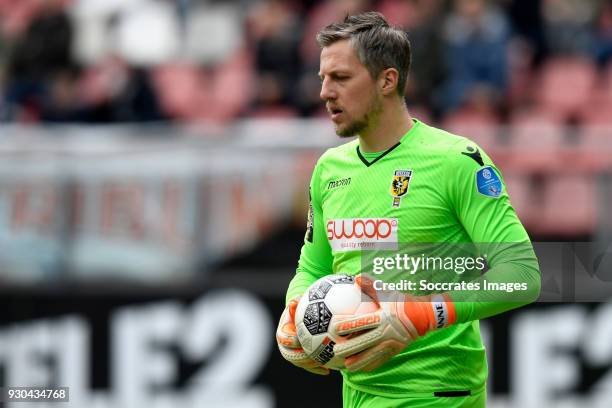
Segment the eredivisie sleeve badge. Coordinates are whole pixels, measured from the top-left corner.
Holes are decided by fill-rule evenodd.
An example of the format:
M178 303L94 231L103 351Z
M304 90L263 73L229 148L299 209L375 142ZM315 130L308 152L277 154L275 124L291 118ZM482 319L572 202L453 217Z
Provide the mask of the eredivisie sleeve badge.
M392 206L396 208L400 206L402 196L404 196L408 191L409 185L411 178L412 174L412 170L396 170L393 176L391 184L390 192L393 198Z
M476 172L476 185L477 189L480 194L494 198L499 198L502 192L503 185L499 177L495 171L491 166L486 166Z

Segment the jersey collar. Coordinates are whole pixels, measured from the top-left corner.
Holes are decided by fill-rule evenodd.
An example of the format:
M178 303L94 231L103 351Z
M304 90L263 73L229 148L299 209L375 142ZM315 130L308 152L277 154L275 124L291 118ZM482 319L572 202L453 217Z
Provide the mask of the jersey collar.
M413 119L413 125L411 129L401 138L399 142L389 148L371 161L369 161L365 158L360 150L359 145L357 145L356 150L358 156L361 161L368 167L369 167L381 159L392 151L396 148L403 142L410 137L419 126L421 122L416 119Z

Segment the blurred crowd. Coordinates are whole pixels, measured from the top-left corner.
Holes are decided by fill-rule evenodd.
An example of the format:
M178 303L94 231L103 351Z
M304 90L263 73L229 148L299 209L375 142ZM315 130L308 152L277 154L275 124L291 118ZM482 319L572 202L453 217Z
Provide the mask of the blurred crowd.
M109 123L171 120L183 122L206 121L221 123L244 117L310 117L324 114L319 98L318 59L320 54L314 36L321 27L346 15L367 10L380 10L393 24L406 30L412 42L413 61L406 99L415 116L435 122L513 123L535 113L565 124L612 122L612 0L292 0L288 1L266 0L0 0L0 121L24 123L51 122Z

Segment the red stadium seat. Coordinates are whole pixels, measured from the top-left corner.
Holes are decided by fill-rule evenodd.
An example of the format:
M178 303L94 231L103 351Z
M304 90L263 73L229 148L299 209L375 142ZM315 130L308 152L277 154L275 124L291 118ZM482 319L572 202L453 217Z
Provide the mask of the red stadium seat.
M586 169L595 172L612 168L612 64L611 62L601 74L597 85L591 94L589 103L585 104L579 115L581 126L578 135L579 136L577 150L580 154L581 166Z
M583 105L578 114L578 119L586 125L594 124L597 125L612 125L612 63L600 74L596 85L592 90L589 96L589 101Z
M206 73L194 65L184 64L176 64L157 67L153 72L153 82L158 93L162 107L171 117L187 120L206 120L218 122L223 122L231 119L238 115L250 102L252 94L253 73L249 56L244 52L239 52L211 72Z
M542 217L549 233L571 236L591 234L595 228L597 209L597 197L594 179L588 176L571 174L564 176L550 176L545 187L545 198L542 210Z
M348 14L357 14L367 9L368 3L366 0L337 0L335 1L325 1L317 2L310 12L305 16L304 25L304 29L301 36L303 40L300 45L300 53L306 65L314 64L318 65L320 50L315 40L313 40L320 29L336 21L340 21Z
M578 113L588 102L593 89L596 84L597 76L596 68L593 62L587 59L579 57L560 57L549 60L542 69L539 76L539 81L536 85L536 98L542 109L550 112L564 119Z
M214 75L214 81L212 81L212 103L205 114L205 118L215 121L226 121L235 117L245 109L252 99L254 91L253 86L255 79L255 73L250 55L245 51L240 51L216 69Z
M493 115L471 110L459 110L449 115L443 120L442 127L452 133L469 138L475 142L486 151L489 150L497 144L496 137L499 128L499 124L497 120Z
M173 64L160 66L154 69L152 73L153 83L158 95L163 110L172 117L177 119L192 120L196 119L199 115L199 108L207 104L208 97L206 94L206 78L196 66L185 64Z
M376 9L388 18L389 23L395 26L406 28L414 26L414 18L419 15L418 7L423 7L422 5L418 5L413 2L398 0L382 0Z
M607 103L612 104L612 61L610 61L603 71L600 77L600 81L601 87L600 87L603 91L603 95L606 99Z
M580 167L593 173L604 170L608 170L612 168L612 122L604 123L600 123L599 118L591 122L586 122L580 127L578 135L578 144L575 151L579 154L579 163Z
M562 124L557 117L548 113L535 110L514 113L510 121L510 161L513 167L521 169L526 172L533 171L554 171L563 161L564 147L563 142L564 136Z
M534 211L536 199L530 185L529 179L520 174L510 173L506 173L504 179L511 203L520 219L528 228L535 218L537 218L537 213Z

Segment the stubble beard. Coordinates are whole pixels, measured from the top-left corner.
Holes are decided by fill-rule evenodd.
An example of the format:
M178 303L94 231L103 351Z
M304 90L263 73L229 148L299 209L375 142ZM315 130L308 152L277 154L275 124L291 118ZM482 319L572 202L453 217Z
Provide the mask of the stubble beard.
M362 131L368 127L368 118L369 114L366 114L362 120L357 120L353 121L343 128L336 126L336 133L339 137L344 138L352 137L364 132Z
M369 128L375 127L382 111L382 101L379 95L375 95L371 103L369 108L362 118L354 120L346 125L346 127L342 128L336 124L335 131L338 136L342 138L346 138L360 135Z

